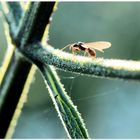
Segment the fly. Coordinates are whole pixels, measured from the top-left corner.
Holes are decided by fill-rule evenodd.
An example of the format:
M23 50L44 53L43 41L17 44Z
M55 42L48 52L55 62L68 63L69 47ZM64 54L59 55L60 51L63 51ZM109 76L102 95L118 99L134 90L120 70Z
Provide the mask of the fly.
M97 41L99 42L95 42L87 43L81 42L70 44L61 49L62 50L63 50L68 47L69 47L73 54L75 54L76 52L83 51L84 53L84 57L87 53L90 57L95 58L96 58L96 51L94 50L97 50L101 52L105 52L103 50L108 48L111 47L111 43L110 42L102 41Z

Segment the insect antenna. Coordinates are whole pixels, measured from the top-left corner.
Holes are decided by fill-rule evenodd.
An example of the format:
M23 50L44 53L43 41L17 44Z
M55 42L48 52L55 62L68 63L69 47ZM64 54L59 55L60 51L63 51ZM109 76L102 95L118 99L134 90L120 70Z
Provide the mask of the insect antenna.
M67 48L68 47L70 47L70 45L68 45L64 47L61 49L61 51Z

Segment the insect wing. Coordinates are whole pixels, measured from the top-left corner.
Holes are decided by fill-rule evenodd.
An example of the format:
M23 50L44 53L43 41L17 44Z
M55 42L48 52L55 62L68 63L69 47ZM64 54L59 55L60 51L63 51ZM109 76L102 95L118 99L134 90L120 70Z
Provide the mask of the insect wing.
M111 47L111 43L110 42L100 41L98 42L85 43L85 44L87 47L95 49L99 51L104 52L103 49L107 49L107 48Z

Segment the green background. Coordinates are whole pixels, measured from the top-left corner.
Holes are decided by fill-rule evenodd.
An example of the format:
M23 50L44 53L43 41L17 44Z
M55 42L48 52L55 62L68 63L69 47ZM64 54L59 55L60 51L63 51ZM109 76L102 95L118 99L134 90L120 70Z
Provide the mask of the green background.
M49 43L56 48L61 48L70 43L81 41L85 42L102 41L109 41L112 43L112 47L106 50L104 54L97 52L97 57L121 59L127 59L140 60L140 2L62 2L58 4L58 9L53 15L53 19L50 28L49 39ZM124 80L99 78L69 73L58 69L57 71L66 90L71 97L75 105L77 105L79 111L84 119L91 138L140 138L140 124L139 126L140 118L140 84L139 82ZM68 138L57 115L43 80L38 70L29 91L29 92L27 101L24 106L15 131L13 138ZM1 17L0 20L0 28L1 32L0 37L0 64L2 65L3 58L7 47Z

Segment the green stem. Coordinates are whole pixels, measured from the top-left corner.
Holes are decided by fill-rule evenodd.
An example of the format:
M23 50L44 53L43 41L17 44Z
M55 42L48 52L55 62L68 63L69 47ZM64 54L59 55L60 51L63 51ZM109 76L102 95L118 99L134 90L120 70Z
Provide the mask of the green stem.
M2 80L1 85L0 92L0 96L2 97L0 102L0 138L4 138L10 125L10 123L12 119L17 105L22 94L23 89L28 87L24 87L24 86L29 75L28 75L31 70L32 66L32 64L27 61L23 56L19 55L19 54L15 48L16 51L14 51L10 62L8 66L5 74ZM22 45L22 48L27 47L23 45L30 43L32 40L36 40L41 41L41 38L44 32L46 25L48 25L49 21L49 19L53 10L54 2L50 2L52 3L51 5L46 3L46 4L40 2L36 3L31 3L29 8L22 19L17 19L22 23L16 28L15 23L16 25L17 21L14 21L16 14L14 9L16 9L15 7L9 12L14 12L10 14L5 12L5 7L3 7L3 12L9 25L10 33L11 37L7 36L6 35L8 42L10 37L11 39L12 37L12 42L15 43L16 47L21 47ZM7 7L13 8L12 7L12 6L17 6L17 10L22 8L19 8L19 4L14 4L14 3ZM45 12L43 13L41 8L43 4L44 9L50 9L48 13ZM44 21L43 26L40 26L40 19L43 23ZM37 34L39 33L35 31L40 28L40 34ZM24 29L22 22L25 24ZM23 34L19 34L20 32L25 33ZM31 20L27 20L31 18ZM31 82L32 78L30 78ZM18 33L19 36L17 36ZM6 59L5 62L6 64Z
M9 33L12 38L11 38L14 42L16 34L19 27L19 25L20 21L24 14L24 13L19 3L20 2L2 2L1 5L2 5L2 9L1 9L3 13L3 15L5 19L8 24L9 29Z
M14 53L9 64L3 79L0 88L0 138L4 138L6 134L10 124L12 118L19 100L20 97L23 89L24 88L24 84L28 76L27 72L28 73L30 72L31 64L24 59L23 60L23 56L20 55L19 52L14 52ZM23 71L23 67L27 69L25 69Z
M26 45L36 41L40 41L42 39L46 26L47 23L48 25L50 21L50 17L53 11L53 8L55 3L53 2L32 2L28 11L27 10L23 18L20 25L19 30L16 35L15 40L16 40L16 44L18 47L19 48L26 47Z
M93 59L88 57L78 56L73 56L73 55L69 53L63 52L60 50L55 49L50 46L45 44L46 43L40 44L42 43L33 43L35 44L31 44L31 47L27 47L24 49L19 50L30 60L34 62L39 62L45 65L45 64L54 65L54 66L63 70L74 72L81 74L86 74L90 76L95 76L113 78L127 79L134 80L140 80L140 61L125 60L111 59L97 58Z
M86 129L85 125L82 119L80 114L77 109L74 105L70 98L67 94L63 87L57 74L53 66L49 66L47 65L45 66L40 64L39 62L38 67L41 71L48 88L49 92L55 106L61 120L67 133L69 138L75 138L73 139L80 138L89 138L88 133Z
M13 17L13 22L15 22L16 26L16 28L19 24L20 22L19 18L20 20L23 16L23 14L22 7L21 7L19 2L9 2L5 3L8 5L10 11L9 14L10 14L9 17Z

